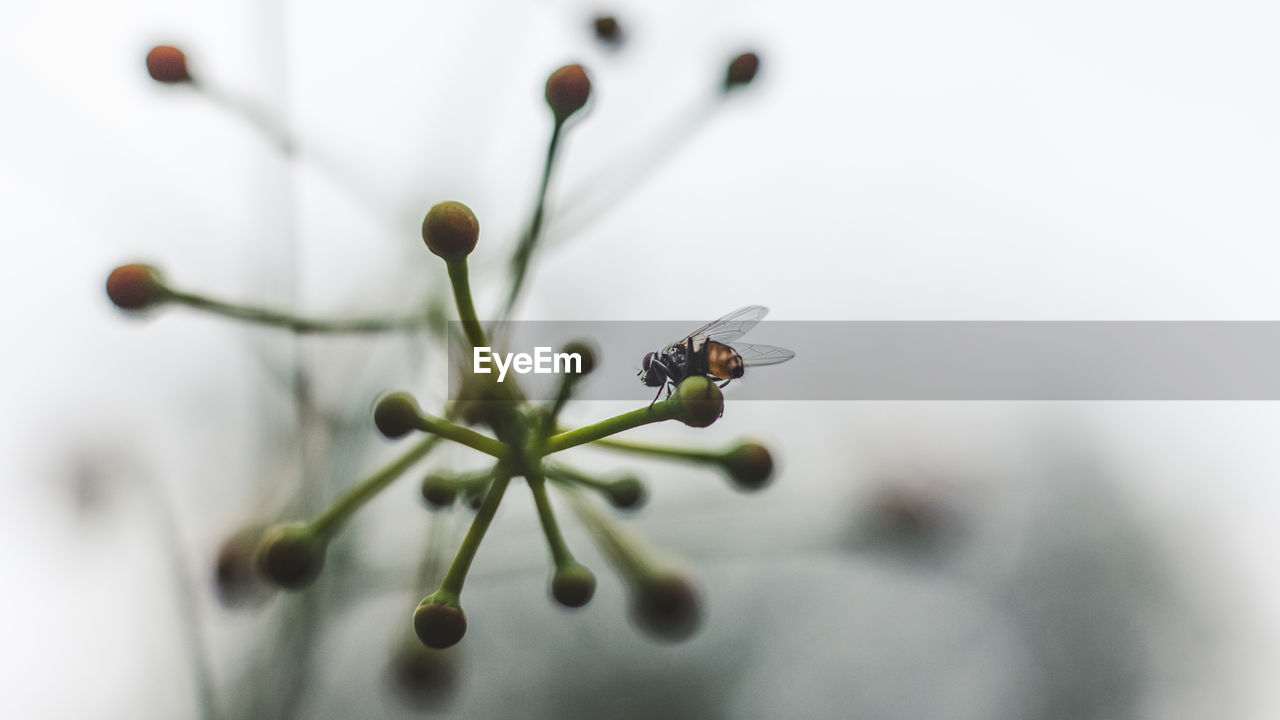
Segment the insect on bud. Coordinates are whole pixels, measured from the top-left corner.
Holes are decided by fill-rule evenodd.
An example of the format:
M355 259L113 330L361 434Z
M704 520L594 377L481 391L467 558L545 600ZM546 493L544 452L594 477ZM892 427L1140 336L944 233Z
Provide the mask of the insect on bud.
M609 501L615 508L623 510L637 510L647 502L647 494L644 484L636 477L625 477L610 483L605 490Z
M322 569L327 548L325 540L312 532L303 524L279 525L268 532L259 549L257 559L259 571L271 582L288 590L300 590L312 584Z
M477 244L479 231L478 221L469 207L457 201L446 201L434 205L425 216L422 227L423 238L429 250L446 261L454 261L463 259L473 251Z
M753 52L746 52L737 56L728 64L723 86L726 92L750 84L754 79L759 69L760 61L759 56Z
M704 376L692 376L680 383L670 401L677 403L678 408L676 418L688 426L701 428L709 426L723 414L724 406L724 397L719 387Z
M575 608L585 605L592 599L596 588L596 577L588 568L576 562L571 562L557 567L552 579L551 588L552 597L560 604L566 607Z
M417 428L420 410L416 400L406 392L396 392L381 398L375 406L373 416L375 425L381 434L390 439L400 438Z
M577 64L571 64L558 69L549 76L545 89L545 99L552 111L557 123L562 123L586 104L591 92L591 83L583 67Z
M773 473L773 461L770 453L764 446L754 442L747 442L734 447L722 457L722 467L734 487L743 491L756 491L768 485Z
M423 599L413 614L415 631L421 641L430 648L443 649L454 645L462 639L467 629L467 620L458 600L449 594L438 591Z
M109 298L118 308L129 311L140 311L162 303L168 299L168 292L164 286L162 277L157 269L149 265L135 263L118 266L109 274L106 284L106 291Z
M174 84L192 81L184 52L176 47L164 45L154 47L147 53L146 64L149 75L155 81L167 84Z
M631 618L638 627L658 640L676 642L688 639L700 626L702 617L701 604L697 591L689 578L675 571L665 570L640 579L632 589Z

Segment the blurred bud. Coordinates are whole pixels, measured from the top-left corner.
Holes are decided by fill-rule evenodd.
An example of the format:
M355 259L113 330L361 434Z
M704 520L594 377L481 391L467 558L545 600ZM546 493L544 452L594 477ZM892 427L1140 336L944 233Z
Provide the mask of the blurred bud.
M106 291L109 298L118 308L129 311L140 311L159 304L168 299L168 294L164 286L162 277L157 269L149 265L135 263L118 266L109 274L106 284Z
M575 341L566 344L561 352L572 355L575 354L581 358L581 372L577 374L584 376L590 374L595 369L596 361L596 357L594 349L591 345L583 341Z
M433 473L425 476L421 485L421 494L429 508L438 510L451 507L457 499L458 489L452 478Z
M677 404L676 418L688 426L702 428L710 425L723 414L724 404L723 394L718 386L703 376L692 376L681 382L670 400Z
M414 625L416 634L426 646L437 649L443 649L458 643L465 634L467 627L466 617L456 598L446 593L438 591L423 599L414 614Z
M644 505L647 500L647 494L645 486L637 477L625 477L609 483L605 488L605 492L610 503L616 508L624 510L635 510Z
M700 626L702 617L701 602L691 580L682 574L668 569L653 574L642 576L632 589L631 614L633 622L642 630L659 640L676 642L688 639Z
M323 566L327 548L325 540L315 535L305 524L290 524L277 526L268 531L257 553L257 568L268 581L288 590L300 590L312 584L318 576Z
M420 409L415 399L410 394L403 392L396 392L385 396L379 400L375 406L373 416L375 425L381 434L390 439L400 438L417 428L420 414Z
M746 86L752 82L758 73L760 63L759 56L753 52L746 52L735 57L728 65L724 82L724 90L729 91L735 88Z
M150 50L146 58L146 64L149 75L154 80L161 83L171 84L191 82L192 78L189 71L185 54L178 48L172 46L160 45Z
M592 30L597 40L604 44L615 48L621 45L624 39L619 22L614 15L597 15L592 22Z
M477 245L479 230L478 221L470 208L460 202L446 201L437 204L430 209L424 219L422 227L422 233L424 241L431 252L447 261L461 260L471 253Z
M582 65L572 64L558 69L549 76L545 89L545 100L552 110L557 123L562 123L586 104L591 92L591 83Z
M763 446L754 442L745 442L727 452L722 458L722 467L734 488L745 491L754 491L765 487L771 479L773 470L773 460L768 450Z
M551 586L552 597L560 604L566 607L573 608L581 607L591 600L596 588L596 578L590 569L576 562L571 561L557 567L554 573Z
M218 599L225 607L238 609L258 606L270 597L272 588L264 582L257 569L256 558L266 527L262 525L254 524L239 529L222 544L218 551L215 563L214 582Z
M426 711L444 711L452 706L458 690L460 669L458 665L456 651L439 651L410 639L401 643L393 655L388 669L390 680L397 696L413 708Z

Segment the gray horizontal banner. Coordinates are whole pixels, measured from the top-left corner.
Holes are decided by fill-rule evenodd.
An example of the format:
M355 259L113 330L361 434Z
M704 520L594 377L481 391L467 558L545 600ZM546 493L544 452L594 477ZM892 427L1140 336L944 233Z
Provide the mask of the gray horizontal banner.
M740 339L728 342L747 361L744 375L724 390L728 399L773 400L1280 400L1280 321L1137 322L916 321L803 322L761 322ZM597 367L574 394L578 399L649 401L659 389L645 386L637 375L646 353L659 352L690 334L699 322L509 322L490 327L493 350L484 354L479 367L496 380L505 364L505 382L517 382L530 399L552 399L560 382L553 356L572 340L586 340L596 351ZM476 356L455 322L451 349L450 388L454 394L465 376L477 370ZM761 343L794 351L794 358L771 366L753 367L752 358L777 359L778 353L761 354ZM505 353L526 353L526 362Z

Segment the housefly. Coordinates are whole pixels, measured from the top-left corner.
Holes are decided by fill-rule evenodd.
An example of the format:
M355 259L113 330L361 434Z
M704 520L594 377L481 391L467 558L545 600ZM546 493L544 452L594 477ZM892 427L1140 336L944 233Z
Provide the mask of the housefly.
M751 305L736 310L694 331L684 338L660 350L645 355L639 375L646 386L659 388L653 402L660 396L664 386L670 396L670 387L679 383L688 377L700 375L723 381L720 388L743 376L747 367L777 364L794 358L794 352L781 347L732 343L753 328L769 312L765 306Z

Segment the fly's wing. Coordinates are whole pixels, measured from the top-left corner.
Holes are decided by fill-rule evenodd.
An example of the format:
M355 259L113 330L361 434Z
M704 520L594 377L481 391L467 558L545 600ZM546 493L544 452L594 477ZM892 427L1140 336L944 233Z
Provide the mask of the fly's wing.
M732 346L742 359L744 367L751 367L778 364L789 360L796 356L794 352L788 349L775 346L763 345L737 344Z
M758 323L768 312L768 308L758 305L750 305L734 311L694 331L687 337L693 341L694 346L699 346L707 340L727 344L741 337Z

